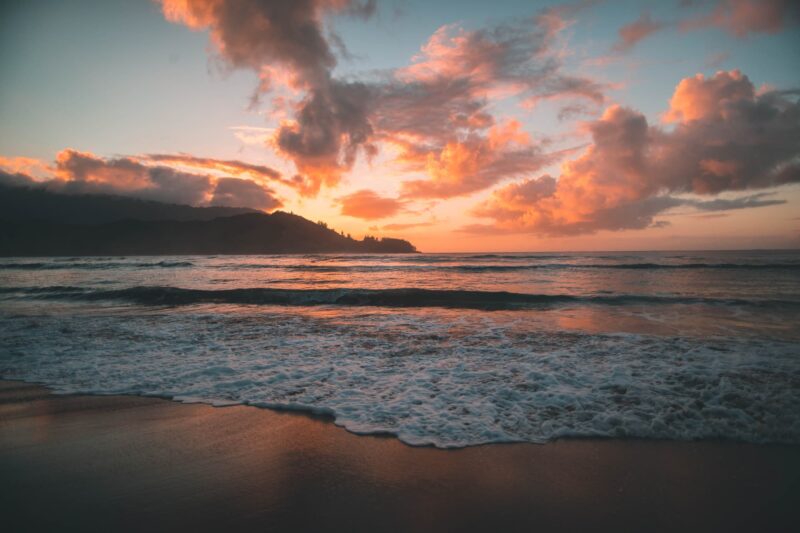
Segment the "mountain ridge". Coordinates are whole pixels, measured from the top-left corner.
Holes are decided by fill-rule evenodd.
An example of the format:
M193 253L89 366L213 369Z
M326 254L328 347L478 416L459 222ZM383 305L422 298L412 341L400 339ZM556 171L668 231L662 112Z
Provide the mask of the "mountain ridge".
M38 189L0 185L0 256L187 255L318 253L417 253L416 247L403 239L366 237L359 241L328 228L324 223L315 223L301 216L281 211L269 214L245 208L204 208L100 195L74 196L44 191L47 205L54 208L51 212L40 206L25 210L42 190ZM135 216L170 216L173 206L181 219L142 219ZM227 216L210 216L218 213L231 214Z

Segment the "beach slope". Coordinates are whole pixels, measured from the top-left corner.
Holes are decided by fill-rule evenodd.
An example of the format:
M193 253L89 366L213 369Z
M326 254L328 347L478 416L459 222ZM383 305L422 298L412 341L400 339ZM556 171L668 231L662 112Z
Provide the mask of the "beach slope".
M322 419L243 406L216 408L204 405L187 405L160 399L116 396L54 396L42 387L16 382L0 381L0 506L6 531L77 530L245 530L444 531L663 530L706 531L789 530L800 521L800 447L730 443L603 440L565 440L543 445L494 445L455 450L409 447L390 437L356 436Z

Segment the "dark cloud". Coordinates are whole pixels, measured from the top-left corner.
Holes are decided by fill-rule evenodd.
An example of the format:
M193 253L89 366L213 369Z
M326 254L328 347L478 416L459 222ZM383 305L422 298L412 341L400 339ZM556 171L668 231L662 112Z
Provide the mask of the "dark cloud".
M21 172L7 172L1 169L0 170L0 185L14 186L17 187L32 186L38 183L30 176Z
M295 162L299 171L307 175L312 182L306 194L314 194L321 184L335 185L339 180L342 172L351 167L358 148L367 141L371 129L366 117L366 89L362 84L345 82L332 78L331 73L336 64L336 58L326 37L323 18L326 13L335 12L367 17L375 11L375 1L339 0L197 0L190 2L179 0L161 0L164 13L169 20L185 24L193 29L208 29L218 54L228 65L253 69L261 76L260 90L268 90L277 80L307 94L297 105L295 120L282 124L275 139L275 146Z
M180 153L182 154L148 154L140 157L147 160L172 164L180 164L208 170L220 170L228 172L234 172L238 174L248 174L258 178L280 181L282 178L281 173L267 166L252 164L236 160L222 160L204 157L200 157Z
M314 188L314 184L300 175L295 175L290 178L284 176L278 171L270 167L245 162L237 160L223 160L196 156L180 153L182 154L146 154L137 158L150 162L157 162L194 169L203 173L218 172L254 180L261 184L272 183L279 183L295 189L304 194Z
M89 153L68 149L58 153L56 160L56 175L59 179L52 182L48 186L61 188L65 193L76 194L96 193L103 194L116 194L166 202L196 205L203 204L212 185L210 176L182 172L163 166L147 166L129 157L107 159L101 158Z
M0 171L0 183L19 186L31 185L66 194L105 194L131 197L168 203L202 206L212 205L216 206L249 207L267 210L279 207L281 203L270 189L252 180L180 171L168 166L149 164L153 161L172 161L170 156L154 156L143 159L132 157L103 158L93 154L66 148L58 154L51 175L45 179L35 180L26 173ZM241 168L273 175L271 169L235 161ZM195 158L205 164L217 160ZM216 170L221 168L208 164L205 168Z
M371 98L371 89L363 83L349 83L331 79L323 90L313 91L301 102L294 122L282 125L277 133L275 141L279 149L292 157L299 171L310 176L315 186L309 192L316 193L322 184L332 186L338 183L344 170L351 168L361 147L370 152L374 149L368 143L373 131L368 119L368 105Z
M237 178L228 177L218 179L214 188L212 197L209 205L216 206L226 206L247 207L264 210L273 210L282 206L281 202L275 198L270 190L250 180Z

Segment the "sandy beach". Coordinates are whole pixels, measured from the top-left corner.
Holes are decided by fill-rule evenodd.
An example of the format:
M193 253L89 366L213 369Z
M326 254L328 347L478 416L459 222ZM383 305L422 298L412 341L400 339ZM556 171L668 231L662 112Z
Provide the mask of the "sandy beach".
M677 442L608 440L563 440L544 445L520 444L482 446L455 450L410 447L391 437L356 436L322 419L243 406L221 408L182 404L162 399L118 396L55 396L42 387L14 381L0 382L0 466L2 514L9 531L75 530L166 530L179 528L241 530L541 531L586 529L651 530L789 530L800 518L800 447L722 442Z

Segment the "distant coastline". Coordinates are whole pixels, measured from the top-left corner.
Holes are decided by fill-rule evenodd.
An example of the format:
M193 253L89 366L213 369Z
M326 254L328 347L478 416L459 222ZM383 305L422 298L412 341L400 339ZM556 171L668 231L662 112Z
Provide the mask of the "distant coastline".
M1 186L0 191L0 256L40 256L166 255L328 253L417 253L416 247L404 239L364 237L360 241L331 229L323 222L315 223L300 216L280 211L270 214L242 208L216 207L203 208L103 195L66 195L37 188Z

